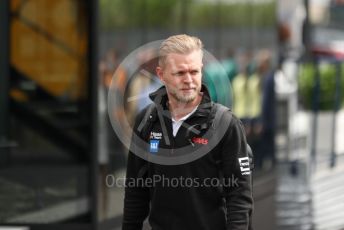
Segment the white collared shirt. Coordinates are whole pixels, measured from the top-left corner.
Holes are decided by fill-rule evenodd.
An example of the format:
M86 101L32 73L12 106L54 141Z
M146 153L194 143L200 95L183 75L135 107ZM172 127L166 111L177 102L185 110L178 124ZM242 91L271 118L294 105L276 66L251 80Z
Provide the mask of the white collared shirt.
M196 106L192 111L177 121L172 117L172 122L173 132L173 136L175 137L183 122L189 117L197 110L198 106Z

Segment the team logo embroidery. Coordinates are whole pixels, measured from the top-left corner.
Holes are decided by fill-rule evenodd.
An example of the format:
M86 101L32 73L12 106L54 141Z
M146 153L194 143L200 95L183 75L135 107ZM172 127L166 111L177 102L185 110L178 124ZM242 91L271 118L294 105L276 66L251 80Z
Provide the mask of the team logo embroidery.
M193 137L192 140L193 143L202 144L203 145L207 145L208 143L208 139L200 137Z
M151 132L150 135L150 139L153 139L158 140L162 139L162 133L158 132Z
M150 152L152 153L156 153L158 152L159 140L150 140Z
M251 171L250 172L249 159L248 157L241 157L243 158L238 158L239 163L242 176L243 175L250 175Z

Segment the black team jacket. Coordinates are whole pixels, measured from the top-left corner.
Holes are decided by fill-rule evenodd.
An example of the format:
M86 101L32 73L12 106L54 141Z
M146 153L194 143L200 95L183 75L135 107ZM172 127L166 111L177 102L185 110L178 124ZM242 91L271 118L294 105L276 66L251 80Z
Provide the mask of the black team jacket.
M208 153L197 159L188 163L173 165L165 165L149 162L129 151L128 157L122 230L141 230L143 223L147 216L153 230L244 230L249 229L250 221L253 205L251 175L249 168L246 139L241 122L228 110L222 116L230 116L225 133L215 146L209 149ZM147 127L142 130L138 129L144 118L148 108L144 109L137 117L134 127L133 132L149 144L153 137L159 139L158 148L151 152L147 149L148 154L160 154L160 149L171 149L169 154L173 155L175 150L184 146L191 146L195 148L207 148L208 140L202 136L207 130L212 128L216 131L218 127L213 127L214 111L215 103L211 102L207 89L204 85L202 89L203 95L202 100L196 111L186 119L174 138L172 132L172 122L167 106L167 96L165 86L159 89L149 96L156 105L156 109L152 110L150 118L158 113L163 113L165 131L162 127L162 122L156 119ZM189 131L191 127L201 130L198 134Z

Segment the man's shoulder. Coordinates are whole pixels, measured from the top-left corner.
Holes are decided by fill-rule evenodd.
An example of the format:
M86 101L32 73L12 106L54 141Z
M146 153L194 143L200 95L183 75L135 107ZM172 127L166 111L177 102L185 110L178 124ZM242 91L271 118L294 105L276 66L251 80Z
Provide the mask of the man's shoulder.
M154 103L151 103L145 107L138 113L136 117L136 121L142 120L145 116L148 113L152 113L155 108L156 107Z
M224 122L230 126L228 127L233 127L231 126L235 125L241 124L241 121L235 114L232 110L232 109L219 103L214 103L214 105L215 109L213 111L219 114L218 117L222 119L221 120L220 123Z
M218 113L218 114L222 116L222 115L225 116L231 116L233 115L232 110L232 109L222 104L213 102L213 108L212 110L214 114Z
M145 130L145 128L150 121L153 121L154 116L155 118L154 110L156 109L156 105L153 103L152 103L148 105L142 110L137 114L135 121L134 129L140 133L144 130Z

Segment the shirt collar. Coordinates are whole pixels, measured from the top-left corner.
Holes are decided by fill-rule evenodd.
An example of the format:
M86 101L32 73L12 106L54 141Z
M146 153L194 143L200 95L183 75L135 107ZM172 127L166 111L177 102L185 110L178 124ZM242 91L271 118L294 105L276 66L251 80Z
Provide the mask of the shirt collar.
M172 122L179 122L184 121L188 118L197 110L198 106L196 106L192 111L181 118L177 121L172 117Z

